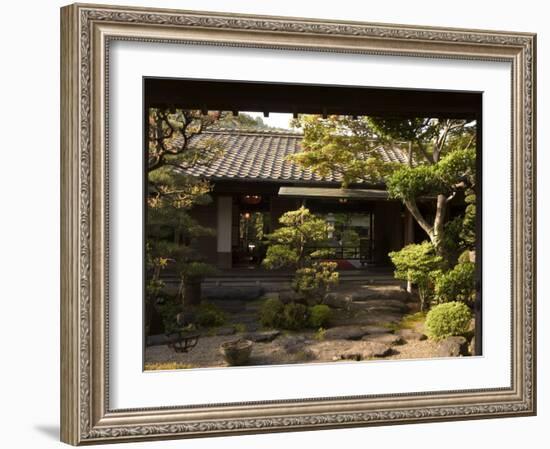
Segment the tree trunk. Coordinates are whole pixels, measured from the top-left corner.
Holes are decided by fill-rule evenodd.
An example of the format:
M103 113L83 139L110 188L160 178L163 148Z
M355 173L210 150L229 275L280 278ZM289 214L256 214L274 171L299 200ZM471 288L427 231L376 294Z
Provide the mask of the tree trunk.
M183 303L184 307L199 305L201 302L201 297L202 293L201 282L184 282Z
M407 280L407 282L406 291L410 294L414 293L413 292L413 283L409 280Z
M436 215L434 220L433 237L432 242L435 248L438 255L444 256L444 248L442 242L443 242L445 221L447 205L447 197L440 193L437 197Z
M420 286L418 286L418 293L420 301L420 312L424 312L426 307L426 300L425 302L426 297L424 288Z
M427 221L422 215L417 205L415 200L405 200L405 205L411 214L419 225L427 234L433 243L434 237L434 229Z

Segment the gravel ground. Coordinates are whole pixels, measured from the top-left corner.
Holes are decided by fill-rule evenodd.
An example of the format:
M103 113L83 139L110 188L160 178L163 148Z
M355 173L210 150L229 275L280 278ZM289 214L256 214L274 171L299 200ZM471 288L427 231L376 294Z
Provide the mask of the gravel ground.
M308 340L296 350L289 352L285 347L286 338L282 336L269 343L254 343L253 349L249 363L250 366L261 365L286 364L320 362L335 362L335 354L342 352L353 352L355 348L365 342L359 341L337 340ZM146 363L153 363L176 362L192 365L194 367L218 367L227 366L219 348L222 343L239 338L239 334L229 336L211 336L201 337L196 347L188 353L177 353L167 346L154 346L146 348L145 357ZM408 359L431 358L436 357L437 344L429 340L421 341L408 341L403 344L396 345L391 347L392 351L389 355L382 357L369 357L369 359L385 360L390 359Z
M356 360L361 361L395 359L424 359L437 357L438 344L429 340L410 337L397 341L389 328L399 326L403 317L417 311L418 304L412 301L396 286L351 285L339 289L338 294L343 298L348 298L342 307L333 309L330 331L325 338L317 339L314 331L307 330L293 333L283 332L271 342L254 342L248 366L322 362L333 362L341 360ZM147 347L145 351L145 364L175 362L193 367L217 367L228 366L219 348L223 343L245 337L247 333L236 333L232 335L216 335L201 335L196 347L187 353L178 353L165 345ZM225 327L240 323L245 324L248 332L255 332L259 326L257 315L261 302L255 301L250 303L225 303L229 320ZM423 332L423 322L413 322L407 325L412 326L417 338ZM370 327L371 330L361 334L363 327ZM382 329L382 336L373 329Z

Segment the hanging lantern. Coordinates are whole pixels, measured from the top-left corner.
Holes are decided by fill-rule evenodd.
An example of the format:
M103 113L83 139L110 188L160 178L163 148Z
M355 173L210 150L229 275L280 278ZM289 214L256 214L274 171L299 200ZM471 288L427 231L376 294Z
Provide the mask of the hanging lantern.
M250 205L256 205L260 203L262 199L261 195L244 195L242 198L243 203Z

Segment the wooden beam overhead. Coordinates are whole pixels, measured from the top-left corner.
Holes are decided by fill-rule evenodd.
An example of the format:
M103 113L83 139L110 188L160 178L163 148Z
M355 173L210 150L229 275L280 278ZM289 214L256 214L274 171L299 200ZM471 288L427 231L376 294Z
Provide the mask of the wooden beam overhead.
M144 83L145 104L150 107L160 107L172 105L187 109L202 109L207 103L209 110L270 112L275 113L311 114L360 116L365 115L384 117L420 117L475 118L480 114L482 105L482 92L423 90L304 84L263 83L257 82L159 78L145 78Z

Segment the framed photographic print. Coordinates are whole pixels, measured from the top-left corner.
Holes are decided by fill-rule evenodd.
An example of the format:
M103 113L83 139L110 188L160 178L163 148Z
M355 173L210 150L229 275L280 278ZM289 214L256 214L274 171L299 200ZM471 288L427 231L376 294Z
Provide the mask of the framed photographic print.
M442 28L75 4L61 9L62 55L62 289L62 441L74 444L177 438L529 415L536 413L535 270L535 34Z

